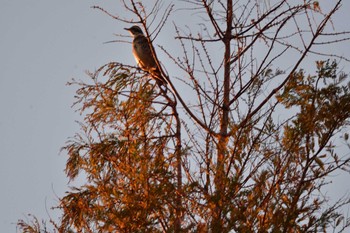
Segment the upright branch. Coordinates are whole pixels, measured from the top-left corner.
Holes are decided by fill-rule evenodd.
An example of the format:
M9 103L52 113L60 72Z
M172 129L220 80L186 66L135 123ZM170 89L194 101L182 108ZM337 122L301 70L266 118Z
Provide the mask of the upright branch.
M171 109L173 115L175 119L175 127L174 131L175 145L175 149L174 153L176 160L176 166L175 164L176 174L177 186L175 193L175 215L174 228L173 226L175 232L180 232L182 223L182 185L182 150L181 127L181 123L177 108L177 98L170 98L167 93L167 87L165 83L165 91L160 85L159 87L162 94L167 102L167 104ZM174 87L169 77L161 65L154 48L149 30L148 18L153 12L147 15L145 8L141 3L130 0L133 8L133 12L139 19L145 31L145 35L148 41L149 47L151 50L152 55L161 74L161 75L166 82L174 91ZM171 12L172 6L170 6L166 11L157 27L158 29L157 35L159 33L165 23L167 18ZM160 3L156 2L152 10L157 9ZM175 89L175 95L178 94Z
M335 16L345 2L340 0L324 3L312 0L277 1L245 0L208 1L204 0L175 1L167 6L162 0L150 1L122 0L117 14L112 14L100 7L95 7L119 22L122 28L130 26L134 36L142 36L152 61L138 69L134 64L111 62L88 74L88 80L78 81L74 80L69 84L78 86L75 105L84 117L80 130L63 149L68 155L65 173L70 180L85 176L86 181L83 185L72 188L59 200L58 209L63 212L59 224L52 221L55 232L292 232L343 232L350 227L350 219L339 211L349 207L350 198L329 201L325 191L334 172L349 171L350 82L343 63L350 60L326 51L328 45L335 46L350 39L350 29L337 32ZM18 226L24 231L47 232L35 216L32 222L19 221ZM124 35L119 35L119 44L131 41ZM152 72L162 77L162 82L155 81ZM172 33L175 39L161 39ZM126 61L119 53L115 58Z
M217 154L217 158L215 176L214 180L216 197L214 202L215 206L212 215L212 229L215 229L214 232L223 232L223 227L222 208L224 203L222 201L224 197L226 179L225 174L225 160L227 159L228 153L227 142L228 144L228 133L229 119L230 105L229 107L231 88L230 82L231 76L231 49L232 31L233 13L233 9L232 0L227 0L226 26L226 30L224 35L222 39L224 46L224 65L223 88L223 92L221 109L220 113L220 132L218 136ZM209 13L211 10L208 5L207 10Z

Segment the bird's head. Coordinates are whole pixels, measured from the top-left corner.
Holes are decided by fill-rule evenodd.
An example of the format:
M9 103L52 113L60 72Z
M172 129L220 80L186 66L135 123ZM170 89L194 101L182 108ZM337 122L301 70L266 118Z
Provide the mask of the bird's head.
M141 35L143 35L143 33L140 27L135 25L130 28L123 28L128 31L129 31L132 36Z

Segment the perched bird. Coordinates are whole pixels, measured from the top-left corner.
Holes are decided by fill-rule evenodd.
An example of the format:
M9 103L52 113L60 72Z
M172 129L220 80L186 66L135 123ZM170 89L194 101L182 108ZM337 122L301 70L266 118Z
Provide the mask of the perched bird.
M133 37L134 38L132 44L132 51L135 59L139 67L143 70L151 74L152 77L156 80L158 84L163 85L166 83L160 72L156 62L150 48L150 46L147 39L144 35L140 27L139 27L135 25L130 28L123 28L126 30L130 32L130 33Z

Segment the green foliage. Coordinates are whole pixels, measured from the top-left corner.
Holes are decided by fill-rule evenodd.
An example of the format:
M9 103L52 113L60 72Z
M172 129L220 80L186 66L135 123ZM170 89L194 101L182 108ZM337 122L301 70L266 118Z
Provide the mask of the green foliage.
M294 151L299 154L301 153L303 159L308 160L310 152L315 153L313 159L322 169L323 165L322 158L326 157L320 153L316 148L325 148L330 139L340 127L347 124L348 119L350 115L350 82L342 86L342 82L348 77L343 73L336 74L337 70L337 63L328 61L319 61L317 64L317 76L306 76L302 70L291 75L291 76L281 95L277 96L278 100L288 108L294 107L298 107L299 111L295 116L291 123L285 126L283 142L284 147ZM333 159L337 162L336 154L332 154ZM329 143L328 147L332 152L332 145Z

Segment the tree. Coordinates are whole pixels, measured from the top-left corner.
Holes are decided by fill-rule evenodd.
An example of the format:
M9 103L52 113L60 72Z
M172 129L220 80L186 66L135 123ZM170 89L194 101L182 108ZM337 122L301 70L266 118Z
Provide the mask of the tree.
M158 85L147 73L141 72L135 67L112 61L89 75L90 81L74 81L69 84L78 85L76 104L85 118L81 126L82 131L70 140L64 148L68 153L66 173L72 181L80 174L86 177L86 184L73 188L61 199L58 208L64 212L58 224L53 222L54 231L63 232L317 232L332 228L342 232L350 224L350 220L338 212L340 208L349 204L348 197L328 205L328 198L322 192L327 183L326 179L335 171L349 169L350 153L337 150L339 134L348 129L350 116L350 84L345 73L340 71L339 62L348 58L324 52L327 45L349 40L349 33L333 31L332 17L342 6L339 0L326 11L317 1L225 1L188 0L166 6L163 2L146 3L123 0L121 6L130 13L130 20L115 15L100 7L95 7L117 20L126 23L138 22L144 29L161 73L167 82L166 86ZM184 13L193 12L192 23L186 27L174 22L175 39L174 43L155 46L156 39L169 26L168 19ZM17 223L22 231L40 232L40 222L34 218L32 223L21 220ZM302 68L321 55L324 59L316 61L316 71L307 72ZM170 62L176 67L168 70ZM179 49L173 49L175 41ZM346 132L343 139L349 139ZM159 53L164 59L158 59Z

